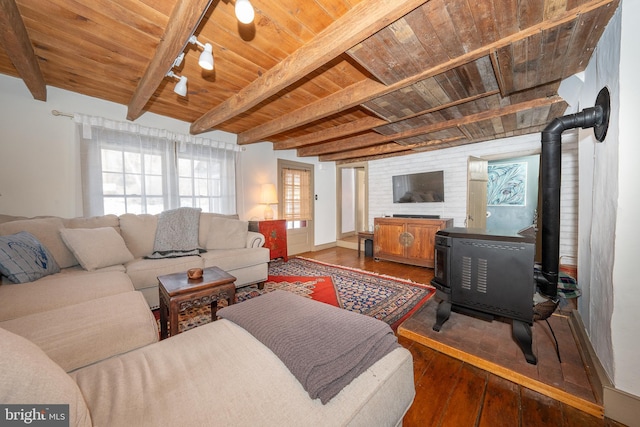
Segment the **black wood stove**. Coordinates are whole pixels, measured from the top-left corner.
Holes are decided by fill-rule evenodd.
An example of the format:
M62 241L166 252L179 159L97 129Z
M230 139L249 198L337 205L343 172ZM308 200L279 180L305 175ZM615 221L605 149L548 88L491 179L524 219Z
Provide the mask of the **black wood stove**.
M505 235L489 233L481 229L447 228L436 233L436 257L435 276L431 283L436 287L438 296L441 301L437 310L436 325L432 328L439 332L442 325L449 317L452 308L459 312L490 320L495 316L512 319L513 336L520 346L528 362L535 364L537 360L531 349L532 336L530 326L533 322L533 298L536 286L533 273L535 249L535 236Z
M437 232L435 240L436 253L435 276L431 283L435 286L440 300L433 329L439 331L448 318L452 309L464 313L491 319L498 316L512 320L513 335L529 363L536 364L537 359L532 350L532 336L531 327L534 321L547 319L558 305L557 288L559 265L561 146L561 135L563 131L579 127L594 128L595 137L600 142L604 141L609 123L610 105L608 88L603 88L599 93L594 107L585 109L581 112L554 119L542 132L541 166L542 192L541 272L534 272L535 237L526 235L504 235L489 233L481 229L450 228Z

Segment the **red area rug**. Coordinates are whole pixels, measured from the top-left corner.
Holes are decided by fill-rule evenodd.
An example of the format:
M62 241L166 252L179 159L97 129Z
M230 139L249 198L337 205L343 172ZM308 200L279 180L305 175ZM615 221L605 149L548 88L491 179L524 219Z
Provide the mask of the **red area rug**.
M277 289L289 291L309 298L382 320L389 324L395 331L399 325L434 295L435 291L433 287L393 277L381 275L357 269L328 264L295 256L287 262L275 261L270 263L268 279L262 290L255 285L239 288L236 293L236 302L240 302ZM180 315L179 331L183 331L210 322L210 306L188 310ZM221 301L221 307L227 301Z
M331 277L327 276L312 277L306 276L272 276L270 275L264 285L264 289L260 290L255 286L239 289L236 294L236 301L239 302L252 298L277 289L289 291L297 294L306 297L338 307L341 307L338 296Z
M341 307L336 290L330 277L288 276L268 276L268 280L264 283L264 287L261 291L256 284L238 289L236 293L236 302L240 302L263 294L277 289L284 290L306 297L338 307ZM211 322L211 313L210 306L206 306L197 308L192 308L180 314L179 319L179 328L180 332ZM159 323L159 310L154 310L154 315ZM219 307L226 305L226 301L219 301Z

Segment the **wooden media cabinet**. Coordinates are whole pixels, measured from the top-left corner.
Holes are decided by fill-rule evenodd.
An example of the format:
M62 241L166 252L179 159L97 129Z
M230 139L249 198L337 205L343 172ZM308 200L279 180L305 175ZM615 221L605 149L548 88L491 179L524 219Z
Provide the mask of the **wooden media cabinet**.
M441 229L453 226L453 219L448 218L442 219L408 218L388 217L374 218L374 258L427 267L433 268L435 259L435 234Z

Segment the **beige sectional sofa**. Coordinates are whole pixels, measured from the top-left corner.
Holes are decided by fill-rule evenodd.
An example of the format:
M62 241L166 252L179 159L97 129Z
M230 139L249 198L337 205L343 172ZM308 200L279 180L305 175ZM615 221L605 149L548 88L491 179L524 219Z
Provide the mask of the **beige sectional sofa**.
M248 223L240 221L234 216L200 213L197 238L199 247L209 248L200 255L161 259L145 259L153 252L158 220L158 215L106 215L97 217L68 219L56 217L24 218L0 215L0 236L10 237L22 232L29 232L47 250L59 268L59 272L19 284L11 283L5 276L0 276L0 327L24 337L36 344L67 372L87 365L158 341L156 321L150 309L158 306L158 276L187 270L194 267L219 266L237 278L237 287L266 281L268 272L269 250L263 247L265 237L258 233L248 232Z
M152 250L157 221L154 215L130 215L67 219L52 217L25 219L0 215L0 237L26 231L33 235L50 251L61 271L27 283L15 284L2 280L0 292L0 404L69 404L70 426L186 425L283 426L316 425L391 426L400 424L415 395L411 354L404 348L396 348L367 369L326 404L312 398L278 356L246 330L229 320L222 319L159 342L156 321L150 309L158 302L157 276L196 267L219 266L238 278L236 287L261 282L267 279L268 250L262 247L265 238L257 233L237 233L237 219L202 213L200 217L199 244L208 251L197 256L162 259L144 259Z
M153 252L158 222L158 215L142 214L106 215L97 217L68 219L56 217L40 217L28 219L0 214L0 236L13 234L22 231L30 232L51 252L62 272L39 280L60 280L68 282L70 275L83 274L89 269L94 272L121 271L127 275L135 290L142 292L150 307L157 308L159 304L157 276L188 270L188 268L218 266L236 278L236 288L266 281L268 272L269 250L263 247L265 237L258 233L248 231L247 223L238 220L237 216L201 213L198 234L199 246L207 251L198 256L158 259L144 259ZM61 234L70 230L78 232L85 231L84 236L78 237L77 253L70 249ZM104 234L98 234L99 229L113 228L121 237L126 247L118 246L118 242L108 241ZM8 283L4 278L0 284L0 300L5 290L3 284ZM0 302L0 320L5 320L3 307Z
M414 397L413 366L411 353L403 348L397 348L382 358L355 379L326 404L311 398L298 381L275 354L245 330L231 321L222 319L169 338L67 373L36 345L24 338L0 328L1 353L0 364L0 403L5 404L68 404L70 426L235 426L297 427L302 426L399 426Z

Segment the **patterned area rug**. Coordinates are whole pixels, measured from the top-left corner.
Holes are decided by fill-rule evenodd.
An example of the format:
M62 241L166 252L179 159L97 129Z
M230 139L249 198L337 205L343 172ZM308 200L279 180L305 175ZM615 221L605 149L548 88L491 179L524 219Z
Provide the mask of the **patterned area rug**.
M287 261L272 261L269 266L269 278L261 291L256 284L238 289L236 293L236 302L240 302L277 289L285 290L352 311L377 318L389 324L395 331L400 324L432 297L435 291L431 286L351 268L328 264L295 256ZM180 315L179 331L183 331L210 322L210 306L192 309ZM221 301L219 307L225 305L227 301Z
M420 284L410 281L368 272L357 269L328 264L300 257L292 258L287 262L280 261L272 262L269 267L269 274L281 275L310 276L314 275L330 277L335 285L342 308L379 319L389 324L394 330L411 314L421 306L435 293L435 289L429 285Z
M281 276L269 275L268 280L266 281L262 290L258 289L257 285L254 285L239 289L236 294L236 301L241 302L277 289L284 290L306 297L338 307L342 307L339 300L338 293L330 276L293 276L289 275L285 276Z

